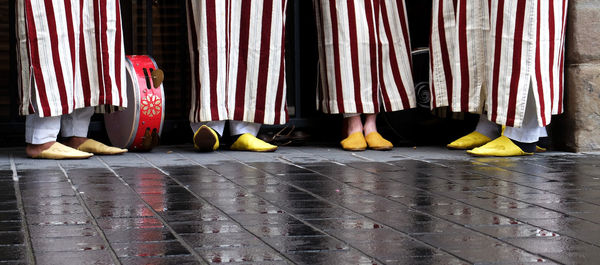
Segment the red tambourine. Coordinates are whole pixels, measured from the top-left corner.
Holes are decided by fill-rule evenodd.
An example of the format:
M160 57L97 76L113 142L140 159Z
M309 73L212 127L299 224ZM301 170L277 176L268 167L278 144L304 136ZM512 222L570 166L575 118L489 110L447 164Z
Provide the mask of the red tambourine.
M163 79L163 72L157 67L156 63L150 56L142 55L127 56L126 70L128 103L126 110L105 114L105 124L110 141L115 146L122 148L127 148L131 151L148 151L158 144L163 125L165 101L162 83Z

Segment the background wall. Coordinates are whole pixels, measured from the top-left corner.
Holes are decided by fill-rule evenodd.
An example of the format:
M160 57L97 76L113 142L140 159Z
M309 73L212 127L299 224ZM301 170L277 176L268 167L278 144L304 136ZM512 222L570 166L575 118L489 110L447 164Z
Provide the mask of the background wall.
M557 117L553 125L554 141L556 146L564 150L579 152L590 151L600 151L600 25L600 0L571 0L569 4L567 29L566 58L566 73L565 114Z

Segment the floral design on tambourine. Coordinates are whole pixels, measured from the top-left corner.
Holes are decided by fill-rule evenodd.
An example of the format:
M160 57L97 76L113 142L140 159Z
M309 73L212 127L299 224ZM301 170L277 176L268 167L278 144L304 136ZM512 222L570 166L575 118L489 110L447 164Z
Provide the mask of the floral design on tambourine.
M146 97L141 100L141 110L143 114L148 116L149 117L153 117L158 114L160 114L162 106L162 102L160 98L155 95L147 95Z

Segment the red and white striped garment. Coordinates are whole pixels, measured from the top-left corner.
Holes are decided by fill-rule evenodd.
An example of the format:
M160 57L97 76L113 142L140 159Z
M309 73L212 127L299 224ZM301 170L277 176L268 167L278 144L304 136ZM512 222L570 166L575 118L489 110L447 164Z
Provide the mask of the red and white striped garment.
M284 39L287 0L263 0L259 1L241 0L188 0L187 5L188 26L192 79L192 90L190 117L191 122L200 122L224 120L234 120L267 124L285 124L288 119L285 101L286 95L284 52Z
M56 116L70 113L77 109L91 106L110 105L127 107L127 99L125 78L124 51L119 0L16 0L18 56L20 70L19 83L19 92L21 98L20 113L26 115L36 113L41 117Z
M411 66L411 51L405 6L404 1L380 0L351 1L341 0L313 0L317 21L319 45L320 90L317 105L323 112L332 114L341 113L378 113L382 104L385 111L395 111L416 107Z
M433 5L431 39L430 81L432 96L432 107L450 106L453 111L481 113L485 108L490 121L500 124L515 127L522 126L528 92L531 86L535 99L539 126L545 126L550 123L551 115L563 113L564 42L565 38L567 0L479 0L475 1L459 0L434 0Z

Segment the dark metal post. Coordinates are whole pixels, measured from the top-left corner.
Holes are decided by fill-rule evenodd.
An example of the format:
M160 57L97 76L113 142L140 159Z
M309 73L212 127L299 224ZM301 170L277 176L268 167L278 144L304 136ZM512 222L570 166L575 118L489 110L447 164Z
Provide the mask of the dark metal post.
M133 55L134 40L133 31L132 0L120 0L121 8L121 15L122 27L124 39L125 51L126 55Z
M16 17L16 0L9 0L9 41L9 82L10 100L9 98L10 106L10 116L9 120L14 123L18 118L18 111L19 99L17 85L17 75L19 74L17 71L17 67L16 34L16 26L17 22Z
M181 93L182 95L180 101L181 106L187 106L189 103L189 96L185 95L191 95L191 76L190 72L192 68L191 66L190 68L191 62L190 56L187 52L189 51L188 46L188 37L185 33L181 41L179 43L179 48L186 52L185 54L187 55L186 62L187 67L184 68L187 70L180 71L181 79L183 84L188 84L184 88L180 88ZM187 3L180 4L180 24L186 27L185 29L187 30L187 26L188 21L187 16ZM181 108L182 112L182 117L187 117L188 113L186 108Z
M146 37L147 53L150 57L151 56L153 55L153 48L152 31L153 31L152 27L152 23L153 11L152 13L153 0L146 0Z
M294 22L294 26L293 30L294 38L294 46L293 44L294 50L294 79L295 105L295 118L302 118L301 105L301 97L302 93L301 85L300 56L300 0L293 0Z

